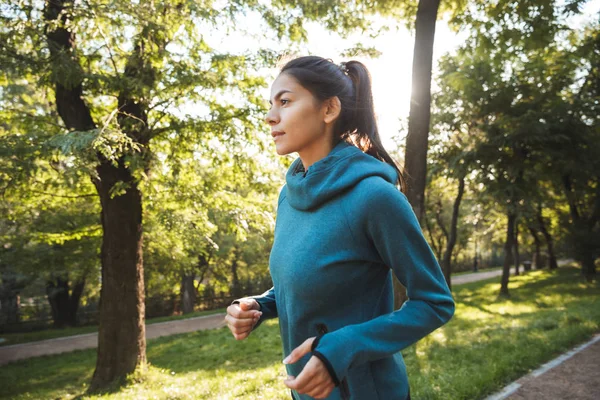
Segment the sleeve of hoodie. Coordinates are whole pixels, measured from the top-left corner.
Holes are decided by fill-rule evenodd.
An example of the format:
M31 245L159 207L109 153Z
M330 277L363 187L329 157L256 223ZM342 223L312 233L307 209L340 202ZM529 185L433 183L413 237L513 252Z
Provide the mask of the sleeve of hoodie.
M416 342L450 320L454 312L455 304L438 263L423 235L416 217L405 195L388 183L371 183L363 193L363 200L358 202L361 208L357 227L364 232L354 232L355 236L371 242L377 251L383 263L391 268L400 281L407 289L408 299L399 310L378 317L363 323L347 326L319 337L313 343L313 353L327 364L334 382L339 382L346 376L350 367L390 356Z

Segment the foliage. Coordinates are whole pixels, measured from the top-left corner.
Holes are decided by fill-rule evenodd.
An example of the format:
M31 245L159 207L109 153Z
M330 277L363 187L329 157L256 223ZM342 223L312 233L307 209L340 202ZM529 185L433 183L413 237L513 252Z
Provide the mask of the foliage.
M596 71L592 66L597 55L592 51L596 29L593 25L577 30L569 28L567 16L579 7L571 3L560 6L552 1L530 2L498 2L472 4L460 20L473 29L471 35L455 54L446 56L440 63L439 92L436 96L436 130L439 136L434 171L457 176L456 166L465 166L480 204L495 202L497 211L519 214L524 226L534 226L540 209L545 216L552 216L553 233L558 239L567 237L565 230L556 228L565 217L569 197L581 199L580 210L589 217L594 209L597 168L599 138L597 121L588 115L596 115L597 96L586 82L593 81ZM598 237L591 232L598 229L598 221L592 223L591 231L574 222L575 218L571 218L569 239L584 246L571 253L576 256L599 246L581 238L582 234L587 238ZM565 174L572 182L572 193L565 196L563 186Z

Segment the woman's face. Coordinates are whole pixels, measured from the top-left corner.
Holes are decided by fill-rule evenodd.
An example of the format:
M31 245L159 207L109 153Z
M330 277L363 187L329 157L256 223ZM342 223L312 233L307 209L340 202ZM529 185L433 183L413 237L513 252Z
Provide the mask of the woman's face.
M276 150L279 155L289 154L293 152L306 153L316 150L326 142L326 105L320 105L311 92L302 86L290 75L283 73L274 81L271 90L271 107L264 120L271 126L271 132L276 146Z

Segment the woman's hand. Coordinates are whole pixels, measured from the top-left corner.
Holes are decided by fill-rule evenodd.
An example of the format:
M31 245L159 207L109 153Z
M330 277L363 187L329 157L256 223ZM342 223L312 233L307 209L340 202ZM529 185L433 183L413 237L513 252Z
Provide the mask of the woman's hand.
M254 327L263 313L259 311L260 307L257 301L253 299L239 299L240 303L230 305L227 309L227 314L225 318L228 327L231 331L236 340L242 340L248 337Z
M285 385L301 394L306 394L316 399L324 399L329 396L335 386L331 377L327 369L323 363L319 358L312 356L307 363L301 372L297 377L290 376L284 381ZM311 352L311 347L315 337L308 339L290 353L290 355L283 360L284 364L292 364L296 362L306 354Z

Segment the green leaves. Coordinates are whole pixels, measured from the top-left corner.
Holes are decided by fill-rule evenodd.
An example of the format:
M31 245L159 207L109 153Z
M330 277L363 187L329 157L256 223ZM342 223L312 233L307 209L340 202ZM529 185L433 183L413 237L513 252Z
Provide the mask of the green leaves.
M48 146L59 149L65 155L77 156L90 162L94 162L97 158L97 154L117 165L118 161L127 155L141 151L141 146L126 134L117 129L103 128L105 129L94 129L87 131L72 131L62 134L53 137L46 142Z

